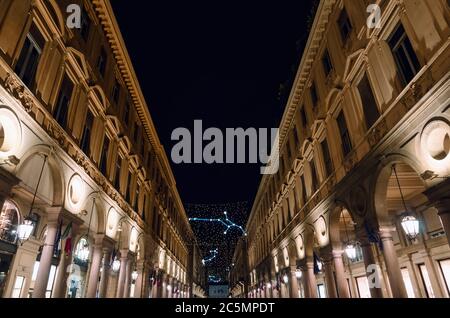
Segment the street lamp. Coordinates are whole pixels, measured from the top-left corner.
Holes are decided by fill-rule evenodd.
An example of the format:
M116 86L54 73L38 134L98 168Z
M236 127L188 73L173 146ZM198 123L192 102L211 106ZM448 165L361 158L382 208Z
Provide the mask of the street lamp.
M21 246L24 242L24 241L28 240L31 235L33 232L35 225L35 221L32 217L32 212L40 183L45 165L47 161L48 157L47 155L44 155L44 159L42 167L40 173L35 191L33 197L28 215L29 216L25 217L24 222L18 226L17 233L18 231L18 238L20 242Z
M394 164L393 169L401 197L404 209L404 213L402 213L401 225L407 237L411 240L415 240L417 236L418 236L420 232L419 227L419 221L412 213L407 207L404 198L403 194L397 173L395 165Z
M345 248L345 252L348 258L353 261L354 260L356 259L356 245L353 243L348 243Z

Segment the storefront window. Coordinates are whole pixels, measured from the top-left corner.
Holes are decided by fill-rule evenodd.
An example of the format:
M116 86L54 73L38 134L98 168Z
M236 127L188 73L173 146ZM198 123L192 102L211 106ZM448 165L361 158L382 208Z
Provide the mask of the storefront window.
M19 223L19 216L17 207L9 201L5 201L5 202L0 213L0 240L10 243L15 244L17 240L17 227Z
M366 276L362 276L356 278L357 285L360 298L371 298L370 290L367 277Z
M318 297L321 298L326 298L325 286L322 284L320 284L317 286L318 290Z
M426 264L420 264L419 267L422 279L425 289L428 298L435 298L431 283L426 266L424 265Z
M401 271L403 279L405 286L407 292L408 298L415 298L414 290L412 284L409 273L407 268L402 268Z
M20 298L21 296L22 291L25 279L25 277L21 276L17 276L15 281L11 296L11 298Z
M447 260L443 260L439 261L440 268L444 279L447 290L447 291L450 295L450 259L445 259Z

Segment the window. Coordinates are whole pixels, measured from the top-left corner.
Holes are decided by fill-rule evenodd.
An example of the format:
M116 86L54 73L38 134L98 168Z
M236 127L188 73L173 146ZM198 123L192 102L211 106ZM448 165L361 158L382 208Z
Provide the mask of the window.
M364 113L367 130L368 128L369 130L378 119L380 115L370 83L368 79L367 74L365 74L362 79L358 85L359 95L360 93Z
M116 190L120 191L120 182L121 168L122 160L120 157L120 155L117 155L117 159L115 163L115 177L114 182Z
M112 94L113 101L117 104L119 103L120 93L120 85L117 79L116 79L113 87ZM129 108L128 104L127 105Z
M359 276L361 277L357 277L356 280L359 296L361 298L371 298L370 290L368 280L366 276Z
M318 188L318 181L316 168L314 162L314 160L313 159L310 163L311 175L311 179L313 194Z
M19 215L17 207L13 203L9 201L5 201L1 210L0 215L0 240L6 242L10 243L15 244L17 240L17 229L19 222Z
M134 128L134 140L137 144L138 143L139 133L139 127L137 123L135 123Z
M125 105L123 119L124 123L128 126L130 114L130 106L128 102Z
M83 132L81 140L81 148L86 155L90 156L90 142L93 124L94 118L92 112L89 110L87 110L86 119L85 126L84 124Z
M333 68L333 67L329 53L330 52L326 49L324 52L322 59L322 63L324 68L325 75L328 76L331 72Z
M423 285L424 285L425 290L428 298L435 298L431 283L426 266L424 265L426 264L420 264L419 267Z
M21 78L23 82L28 88L32 89L33 82L34 82L37 69L45 41L35 25L32 25L31 29L26 38L15 69L16 74Z
M337 121L341 139L342 143L342 147L344 156L345 157L351 152L352 148L352 146L348 129L343 111L341 111L337 118Z
M446 285L447 291L450 295L450 259L445 259L447 260L443 260L439 261L439 264L441 271L443 277Z
M307 118L304 106L303 106L300 111L300 117L302 125L303 128L306 129L307 123Z
M106 75L105 74L107 59L107 54L104 48L102 47L100 51L100 52L97 63L97 69L102 76Z
M110 145L110 139L105 134L104 141L101 155L100 162L100 170L104 176L107 176L107 163L108 153Z
M47 283L45 295L45 298L51 298L52 290L53 290L53 286L56 274L56 269L58 268L54 265L51 265L49 276Z
M73 84L71 80L65 75L62 82L60 91L59 96L57 102L55 106L54 117L61 127L65 129L67 124L68 111L71 98L73 90Z
M318 298L326 298L326 295L325 288L324 284L319 284L317 287L318 294Z
M412 284L409 273L407 268L402 268L401 271L403 279L407 293L408 298L415 298L414 290Z
M20 298L22 293L23 286L25 281L25 277L23 276L17 276L15 281L14 284L11 296L11 298Z
M414 50L402 24L400 24L391 36L388 42L392 52L398 70L402 81L403 86L406 86L413 78L418 72L420 68L420 64Z
M137 212L138 212L139 194L140 194L139 191L139 185L140 184L136 183L135 195L133 209Z
M310 92L311 96L312 103L313 107L316 107L318 103L318 97L316 85L315 80L311 86Z
M345 43L347 40L352 30L352 25L345 7L344 7L338 19L338 25L343 43Z
M306 200L306 190L305 186L304 175L301 175L300 179L301 183L301 197L303 200L304 203Z
M328 177L333 171L333 165L329 150L327 139L324 139L321 144L321 145L323 156L325 166L326 174Z
M130 171L128 174L127 188L126 197L126 201L129 203L131 203L131 186L132 178L132 174Z
M89 16L85 8L83 8L81 18L81 26L80 33L84 41L87 41L89 36L91 21Z

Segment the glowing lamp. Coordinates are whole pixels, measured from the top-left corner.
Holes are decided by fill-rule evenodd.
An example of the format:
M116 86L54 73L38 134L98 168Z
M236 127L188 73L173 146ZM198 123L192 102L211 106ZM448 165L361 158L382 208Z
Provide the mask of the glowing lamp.
M412 215L407 215L402 218L401 223L403 229L405 233L408 237L409 239L413 240L418 236L419 232L419 221Z

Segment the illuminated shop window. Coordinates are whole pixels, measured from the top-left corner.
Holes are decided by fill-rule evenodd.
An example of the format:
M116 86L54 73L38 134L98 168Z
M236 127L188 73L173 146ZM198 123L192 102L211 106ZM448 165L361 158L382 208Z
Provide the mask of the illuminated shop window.
M5 202L0 213L0 240L6 242L10 243L15 244L17 240L17 229L19 222L19 215L17 207L9 201L5 201Z
M326 298L326 293L324 284L319 284L317 287L318 294L318 298Z
M408 298L415 298L415 294L414 291L410 277L409 273L407 268L402 268L401 271L403 279L405 286L407 292Z
M450 295L450 259L445 259L447 260L443 260L439 261L440 268L444 279L447 290L447 291Z
M422 280L428 298L435 298L435 295L433 291L431 283L426 266L424 265L426 264L420 264L419 267Z
M370 290L368 280L366 276L361 276L356 278L357 285L358 289L359 297L362 298L371 298Z
M25 280L25 277L23 276L17 276L14 284L11 296L11 298L20 298Z
M81 238L78 243L76 247L74 255L75 255L75 259L82 263L87 263L89 256L89 244L86 238Z

